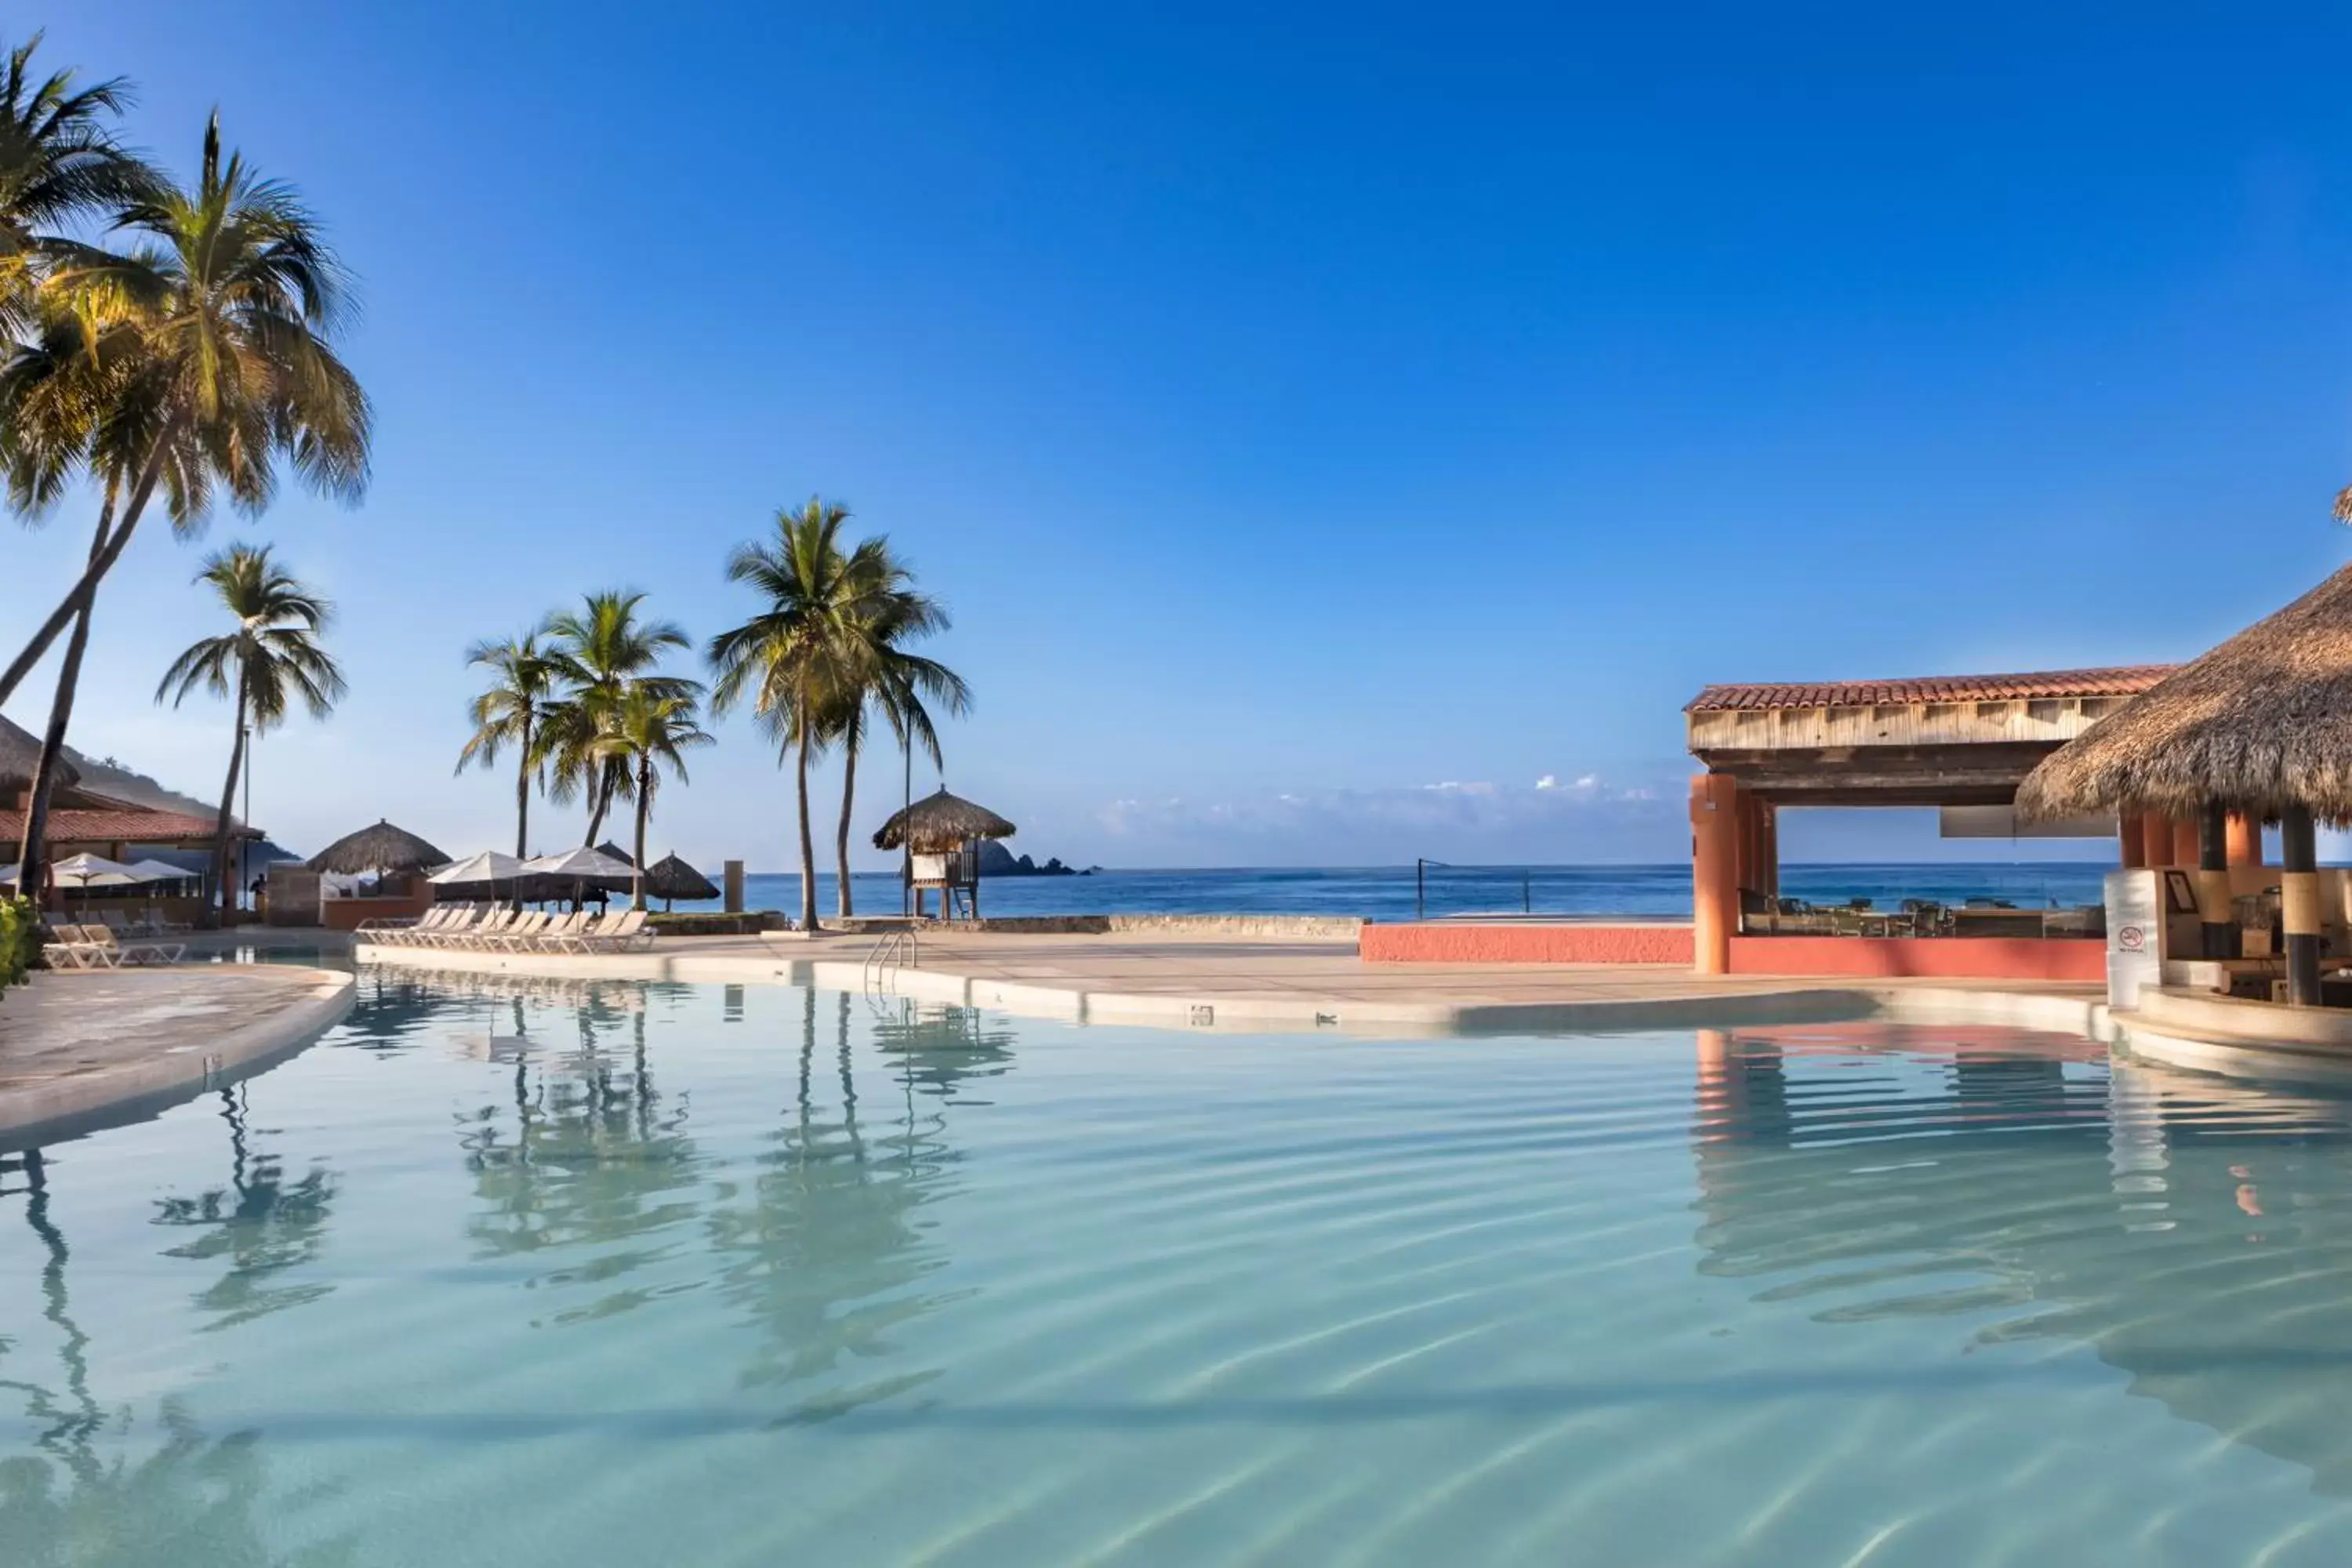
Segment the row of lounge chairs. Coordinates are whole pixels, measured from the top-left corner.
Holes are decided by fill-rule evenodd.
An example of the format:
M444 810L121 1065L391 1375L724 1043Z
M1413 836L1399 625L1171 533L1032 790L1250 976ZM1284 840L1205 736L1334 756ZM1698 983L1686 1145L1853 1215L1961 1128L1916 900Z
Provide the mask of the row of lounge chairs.
M639 951L651 946L655 933L649 927L646 911L628 909L599 916L584 910L564 915L516 911L501 907L453 906L431 910L413 926L364 929L359 933L368 942L380 945L473 952L595 953Z
M53 925L42 954L52 968L113 969L127 965L179 963L185 959L186 947L184 943L155 942L122 943L110 925L102 924Z

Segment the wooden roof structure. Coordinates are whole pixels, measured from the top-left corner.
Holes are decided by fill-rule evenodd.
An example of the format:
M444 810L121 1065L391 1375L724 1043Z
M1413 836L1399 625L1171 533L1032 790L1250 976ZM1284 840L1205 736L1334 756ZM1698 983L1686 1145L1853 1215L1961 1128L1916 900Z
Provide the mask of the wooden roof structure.
M2026 673L1908 678L1881 680L1711 685L1685 707L1689 752L1713 773L1729 774L1763 801L1781 805L2008 805L2024 780L2044 759L2171 673L2171 667L2143 665Z

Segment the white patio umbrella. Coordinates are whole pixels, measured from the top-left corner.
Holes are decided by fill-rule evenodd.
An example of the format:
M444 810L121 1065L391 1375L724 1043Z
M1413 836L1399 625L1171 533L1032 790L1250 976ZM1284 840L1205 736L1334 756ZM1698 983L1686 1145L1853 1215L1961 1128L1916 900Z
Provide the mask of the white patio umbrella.
M526 878L544 879L545 883L563 887L570 897L589 887L612 891L625 890L634 886L635 868L593 848L583 847L557 854L539 857L523 862L520 870ZM523 897L535 900L541 895L528 891Z
M432 873L427 879L432 883L444 885L482 883L510 882L522 873L525 863L512 856L497 852L484 852L453 863Z
M202 874L171 863L151 858L130 864L128 869L135 875L136 879L142 882L194 879Z
M129 866L84 852L52 864L51 874L58 882L83 889L102 886L124 886L149 879Z

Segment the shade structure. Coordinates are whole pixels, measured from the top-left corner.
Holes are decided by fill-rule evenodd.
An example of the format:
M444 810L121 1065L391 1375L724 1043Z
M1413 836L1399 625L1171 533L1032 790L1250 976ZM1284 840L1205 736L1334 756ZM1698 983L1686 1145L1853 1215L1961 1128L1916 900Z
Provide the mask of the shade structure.
M427 841L382 819L376 824L339 839L304 863L310 870L351 875L425 870L447 864L452 858Z
M0 792L29 787L41 748L40 739L0 715ZM79 784L79 772L61 755L57 762L56 783L68 788Z
M54 863L50 868L51 878L58 886L83 889L93 887L131 885L149 879L128 865L87 853L79 853Z
M633 855L608 840L595 847L597 852L627 867L634 868L635 863Z
M2044 760L2023 782L2015 799L2019 816L2036 820L2108 811L2160 813L2186 820L2214 805L2262 818L2301 805L2323 819L2352 819L2352 567L2346 567L2297 600L2176 670Z
M581 847L552 855L540 857L522 862L520 870L526 879L541 879L568 889L582 888L601 888L610 890L625 890L634 886L635 871L628 864L614 860L593 848Z
M1018 831L1013 824L980 805L941 789L893 815L873 837L876 847L893 850L905 847L921 854L946 853L973 839L995 839L1012 837Z
M172 863L151 858L132 863L129 868L141 882L152 882L197 879L202 874Z
M657 897L666 900L685 900L690 901L707 900L719 897L719 889L698 871L673 853L652 865L646 871L646 891L649 897Z
M491 851L480 853L442 868L430 875L427 880L438 886L503 882L511 882L521 874L522 861L514 856Z

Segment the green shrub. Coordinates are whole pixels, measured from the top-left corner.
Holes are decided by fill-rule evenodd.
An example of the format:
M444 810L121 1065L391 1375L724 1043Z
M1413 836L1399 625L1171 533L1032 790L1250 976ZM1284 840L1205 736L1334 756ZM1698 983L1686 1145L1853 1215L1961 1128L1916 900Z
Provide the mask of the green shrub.
M39 955L40 942L37 914L32 903L20 898L0 898L0 989L22 981Z

